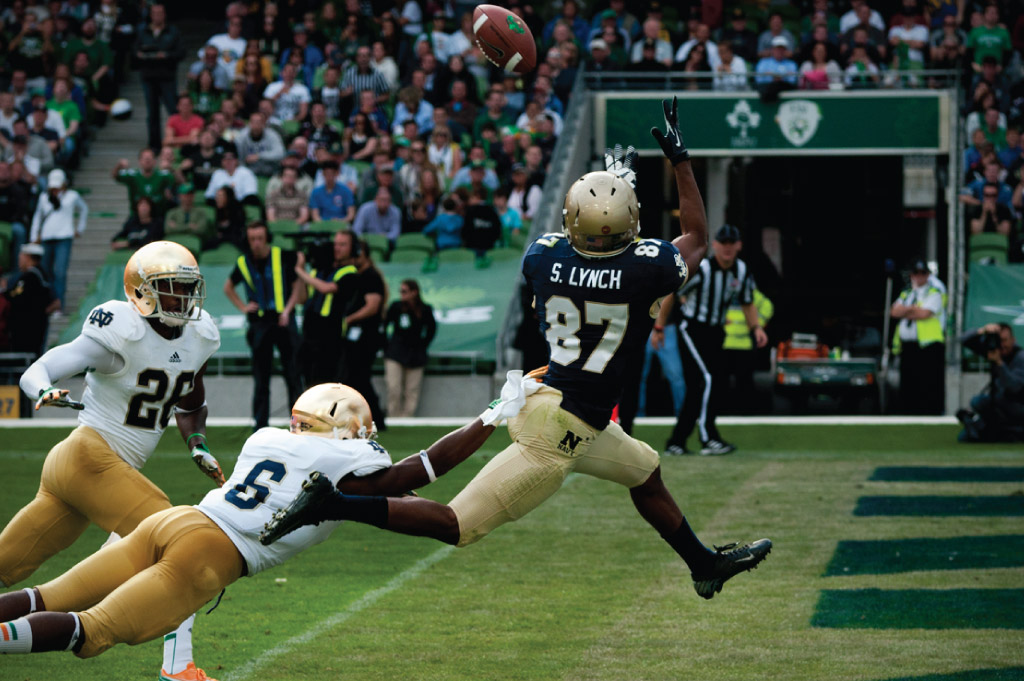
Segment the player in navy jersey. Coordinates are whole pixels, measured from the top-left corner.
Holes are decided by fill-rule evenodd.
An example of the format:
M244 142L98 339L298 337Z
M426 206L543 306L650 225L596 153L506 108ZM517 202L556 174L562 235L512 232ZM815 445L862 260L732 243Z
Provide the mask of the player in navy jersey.
M679 288L707 251L707 228L703 204L677 124L677 102L663 102L666 130L651 129L673 167L680 198L680 234L671 243L656 239L639 239L639 206L634 189L633 152L605 156L607 170L588 173L571 186L565 198L562 233L545 234L528 248L522 270L533 292L541 327L550 347L550 364L542 386L526 399L526 407L508 422L513 443L489 462L448 506L420 498L378 498L373 502L339 493L323 475L311 480L297 500L268 523L260 541L270 543L298 526L325 520L352 519L408 534L432 537L461 547L475 542L500 525L522 517L557 491L570 472L584 473L626 486L638 511L688 564L697 594L710 600L728 579L759 564L772 549L767 538L742 546L731 544L711 551L699 541L661 480L658 454L648 445L631 437L608 419L622 391L627 357L643 352L662 299Z

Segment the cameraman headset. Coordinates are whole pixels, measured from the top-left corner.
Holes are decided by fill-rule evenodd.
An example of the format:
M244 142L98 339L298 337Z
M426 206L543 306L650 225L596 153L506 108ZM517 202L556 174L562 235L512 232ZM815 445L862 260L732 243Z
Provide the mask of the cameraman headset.
M344 317L358 291L357 270L353 262L359 251L359 242L351 231L339 230L334 236L332 246L333 257L329 263L321 264L316 257L311 260L313 267L308 273L303 264L296 264L295 274L308 288L308 299L304 308L303 337L300 352L300 362L307 386L330 382L340 382L343 351Z
M977 354L984 354L990 364L991 381L984 391L971 399L970 410L962 409L957 412L957 419L965 426L958 439L964 442L1000 442L1024 440L1024 351L1016 343L1012 327L1005 323L990 323L964 337L962 341L966 347Z

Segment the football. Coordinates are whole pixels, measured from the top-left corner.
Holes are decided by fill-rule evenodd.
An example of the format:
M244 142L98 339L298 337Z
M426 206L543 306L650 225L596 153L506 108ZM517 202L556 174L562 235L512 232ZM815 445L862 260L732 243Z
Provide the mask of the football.
M474 12L473 27L476 44L490 61L503 70L524 74L528 73L536 66L537 56L535 40L530 30L522 19L507 9L493 5L478 5Z

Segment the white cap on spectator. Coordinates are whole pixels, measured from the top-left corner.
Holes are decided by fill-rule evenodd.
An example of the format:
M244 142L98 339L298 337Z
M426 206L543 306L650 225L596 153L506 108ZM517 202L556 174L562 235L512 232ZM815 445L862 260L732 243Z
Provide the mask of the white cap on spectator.
M21 247L20 251L26 254L40 257L44 255L44 249L42 245L37 243L27 243Z
M771 47L783 47L788 48L789 44L785 37L780 35L773 37L770 43Z
M67 178L65 173L61 168L56 168L51 170L47 177L47 185L49 188L58 187L62 187L66 184Z
M589 47L591 50L596 49L608 50L608 45L602 38L596 38L589 43Z

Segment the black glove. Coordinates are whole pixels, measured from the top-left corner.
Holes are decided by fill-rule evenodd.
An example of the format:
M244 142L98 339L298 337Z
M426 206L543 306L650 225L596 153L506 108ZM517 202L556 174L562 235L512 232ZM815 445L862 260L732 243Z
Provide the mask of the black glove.
M690 159L690 155L683 142L678 127L677 104L677 97L673 97L670 107L668 100L662 100L666 129L665 134L657 128L652 128L651 133L663 149L663 152L673 166Z

